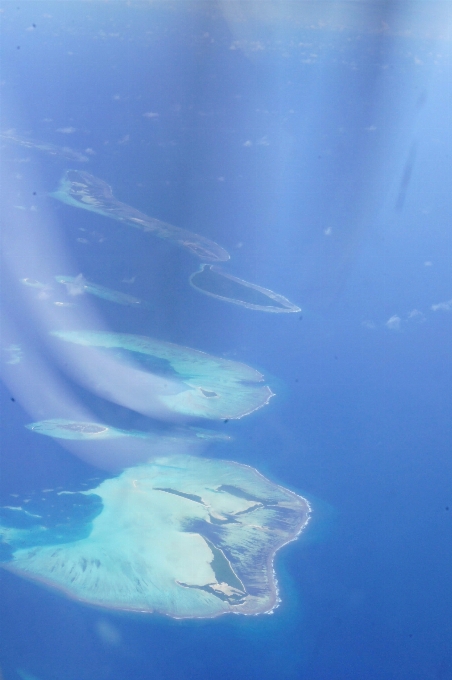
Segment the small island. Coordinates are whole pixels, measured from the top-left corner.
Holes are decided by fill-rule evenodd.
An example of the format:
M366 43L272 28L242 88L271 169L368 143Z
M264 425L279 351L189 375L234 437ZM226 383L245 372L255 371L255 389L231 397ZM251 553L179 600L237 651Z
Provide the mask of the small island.
M120 429L109 425L93 422L85 422L59 418L54 418L31 423L25 426L35 433L58 439L65 439L82 441L87 440L91 441L129 437L143 439L155 444L186 444L202 440L206 442L226 442L232 438L225 433L198 427L182 427L156 428L145 431Z
M122 293L86 280L81 273L77 277L67 276L54 276L55 280L65 286L69 295L74 296L82 295L86 293L94 295L102 299L122 305L145 308L149 308L148 303L128 294Z
M206 295L250 309L274 313L295 313L301 311L300 307L296 306L283 296L261 286L246 281L221 270L213 265L203 264L198 271L191 275L189 279L190 285L198 291Z

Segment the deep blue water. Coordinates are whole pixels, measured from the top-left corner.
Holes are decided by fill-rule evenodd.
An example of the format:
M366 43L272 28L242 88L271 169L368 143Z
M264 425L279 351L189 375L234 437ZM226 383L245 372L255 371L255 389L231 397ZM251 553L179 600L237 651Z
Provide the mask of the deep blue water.
M52 366L52 350L45 346L38 327L47 303L16 282L20 275L48 282L56 274L78 275L151 302L150 312L93 301L104 323L114 331L149 335L247 363L264 373L277 396L265 408L241 420L215 425L233 436L232 442L212 444L203 454L248 463L274 481L309 498L314 512L306 533L278 553L276 565L282 603L271 616L227 616L207 621L181 621L96 610L2 571L0 583L0 663L5 680L200 679L294 679L447 680L452 677L452 570L451 348L452 304L431 308L452 299L450 6L446 3L158 3L5 2L2 17L2 132L13 129L19 137L87 153L88 163L2 141L3 323L2 358L6 381L1 393L1 498L56 486L76 489L84 480L109 474L82 461L57 441L28 431L30 403L42 402L46 417L53 383L23 378L15 393L9 344L36 349ZM280 293L303 308L300 314L264 314L200 295L187 284L200 262L186 251L100 216L58 203L48 196L68 167L86 170L111 184L116 197L147 214L214 239L232 254L226 271ZM146 418L94 397L54 367L58 379L97 414L124 427L140 429ZM58 269L66 257L70 271Z

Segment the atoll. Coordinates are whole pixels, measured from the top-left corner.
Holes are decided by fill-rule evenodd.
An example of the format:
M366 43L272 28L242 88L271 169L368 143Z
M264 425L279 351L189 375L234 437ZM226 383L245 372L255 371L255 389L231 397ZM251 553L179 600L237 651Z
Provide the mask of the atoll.
M176 618L194 618L213 617L227 613L256 614L271 611L278 603L277 586L273 569L274 554L284 545L298 536L308 522L310 507L304 498L269 481L251 467L227 461L177 455L157 459L152 463L126 469L119 476L102 481L96 488L81 492L54 492L53 514L43 500L44 517L38 501L22 507L16 500L15 507L0 509L3 567L21 576L40 581L63 591L70 596L93 605L122 610L160 613Z

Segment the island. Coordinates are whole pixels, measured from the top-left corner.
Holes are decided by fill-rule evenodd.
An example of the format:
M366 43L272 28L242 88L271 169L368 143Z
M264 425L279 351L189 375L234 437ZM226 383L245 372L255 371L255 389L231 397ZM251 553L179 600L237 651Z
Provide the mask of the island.
M89 281L81 274L75 277L69 276L54 276L55 280L65 286L69 295L76 296L88 293L108 301L123 305L144 308L149 308L149 304L131 295L116 291L106 287Z
M169 240L203 260L212 261L228 261L230 257L226 250L214 242L200 235L164 222L149 216L126 204L121 202L114 197L111 187L104 181L84 171L68 170L63 177L57 190L51 194L52 197L72 206L85 209L116 220L154 235L160 238Z
M160 427L145 431L137 430L128 430L114 427L109 425L93 422L83 422L60 418L54 418L27 424L26 428L36 433L59 439L65 439L82 441L86 439L90 441L130 437L168 444L188 443L200 440L208 442L221 442L230 441L231 437L225 433L198 427L178 427L164 428Z
M311 507L306 499L268 480L251 467L233 462L181 455L159 457L150 463L129 468L116 477L105 479L96 487L85 491L62 491L48 490L27 503L15 499L14 506L0 508L1 566L19 575L53 587L76 599L98 607L144 613L157 613L180 619L214 617L229 613L253 615L271 612L279 603L277 582L274 570L274 555L289 542L295 540L308 523Z
M215 357L200 351L144 336L98 331L56 331L51 334L64 341L87 347L95 347L111 353L117 363L121 363L128 367L140 367L141 371L169 379L161 382L161 392L157 393L158 387L154 386L152 397L158 399L159 403L170 411L190 417L224 420L241 418L259 409L268 403L274 394L268 385L262 385L263 377L258 371L242 363L220 357ZM93 389L103 390L102 375L94 375L95 381ZM145 403L141 412L145 413Z
M199 270L190 276L189 281L191 286L203 294L250 309L274 313L295 313L301 311L300 307L296 306L283 296L256 284L251 283L225 272L213 265L203 264Z

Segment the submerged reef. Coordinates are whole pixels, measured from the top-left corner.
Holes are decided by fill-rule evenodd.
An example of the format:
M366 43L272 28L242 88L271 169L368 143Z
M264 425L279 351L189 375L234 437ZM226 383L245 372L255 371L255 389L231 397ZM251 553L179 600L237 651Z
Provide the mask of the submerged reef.
M154 235L160 238L169 240L184 248L201 259L209 261L227 261L230 257L226 250L214 242L202 236L148 216L134 208L117 200L114 196L111 187L105 182L84 171L68 170L63 177L56 192L50 194L55 198L69 205L88 210L119 221Z
M116 360L126 363L133 363L155 374L171 378L172 382L181 386L171 393L162 393L157 396L160 402L171 411L187 416L214 419L237 419L249 414L267 404L274 393L267 385L262 385L263 377L258 371L242 363L209 355L197 350L142 336L96 331L57 331L52 334L63 340L84 346L102 348L113 352Z
M72 296L76 296L88 293L108 301L123 305L145 308L149 307L148 303L128 294L122 293L88 281L81 274L75 277L67 276L55 276L56 281L66 286L68 294Z
M51 287L38 281L34 279L28 278L23 278L19 280L23 284L29 287L34 288L45 291L51 290Z
M39 680L37 677L23 670L19 669L15 670L22 680ZM2 680L1 676L0 675L0 680Z
M212 617L227 613L257 614L271 611L279 603L273 564L274 555L283 545L297 537L309 520L310 507L305 499L269 481L251 467L227 461L178 455L159 458L152 463L129 468L116 477L104 480L93 490L81 492L52 492L55 504L34 502L23 507L16 501L15 507L0 509L3 567L21 576L43 582L89 604L123 610L160 613L176 618Z
M21 346L17 344L11 344L5 347L2 347L5 357L4 362L9 365L14 365L19 364L22 360L23 356L23 352Z
M256 285L229 274L212 265L202 264L200 270L190 276L189 281L192 287L206 295L250 309L274 313L292 313L302 311L299 307L290 302L287 298L261 286Z
M41 142L27 138L17 136L14 131L9 130L2 133L0 133L0 139L6 142L10 142L23 147L36 150L41 151L53 156L60 156L70 160L84 163L89 161L89 159L86 155L79 152L66 146L63 147L48 143Z
M92 494L86 494L82 491L67 491L48 488L41 491L34 492L25 497L21 498L16 494L10 497L9 503L0 507L0 562L2 567L11 560L15 552L33 547L64 544L80 540L89 536L91 529L91 522L103 510L102 500L99 496Z

